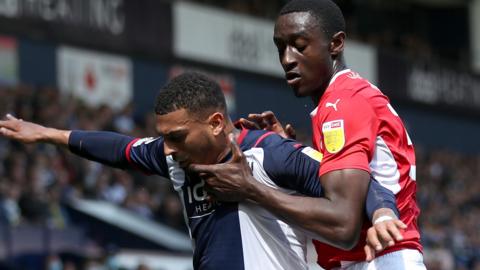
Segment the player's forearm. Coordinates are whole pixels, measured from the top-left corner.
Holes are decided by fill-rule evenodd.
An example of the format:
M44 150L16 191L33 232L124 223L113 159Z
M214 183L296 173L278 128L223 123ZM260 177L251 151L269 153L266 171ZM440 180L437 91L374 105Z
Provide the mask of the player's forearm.
M361 213L363 209L353 210L346 206L346 203L322 198L289 195L263 185L257 184L251 193L249 199L256 202L274 213L287 222L302 228L312 233L312 237L337 247L344 249L350 249L357 243L362 221L362 216L355 213Z
M47 128L45 127L43 131L39 133L39 136L38 141L41 142L51 143L57 145L66 147L68 144L69 139L71 132L70 130L62 130L51 128Z
M366 201L366 209L367 215L372 223L380 217L382 216L397 217L399 216L399 212L397 208L395 195L389 190L380 185L380 183L373 179L370 182L367 194Z
M127 146L133 139L131 137L116 133L111 132L91 131L72 131L69 137L68 145L71 152L82 157L114 167L122 167L127 164L126 151Z

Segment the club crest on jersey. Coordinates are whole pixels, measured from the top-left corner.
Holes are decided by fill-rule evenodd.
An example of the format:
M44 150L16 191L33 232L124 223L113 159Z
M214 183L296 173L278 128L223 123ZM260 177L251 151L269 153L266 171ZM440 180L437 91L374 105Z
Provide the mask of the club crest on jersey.
M326 150L330 153L336 153L340 151L344 147L345 143L344 120L336 120L323 123L322 128L323 137L324 143Z

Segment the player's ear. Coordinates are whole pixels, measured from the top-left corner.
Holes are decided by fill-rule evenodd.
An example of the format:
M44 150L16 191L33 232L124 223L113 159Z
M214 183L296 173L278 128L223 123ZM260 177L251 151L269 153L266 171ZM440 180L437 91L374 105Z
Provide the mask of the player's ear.
M332 38L330 44L330 52L332 56L337 56L344 51L344 43L346 36L345 32L341 31L336 33L335 33Z
M214 112L214 113L210 115L208 119L208 123L211 129L214 136L218 136L219 134L223 134L223 132L225 128L225 116L220 112Z

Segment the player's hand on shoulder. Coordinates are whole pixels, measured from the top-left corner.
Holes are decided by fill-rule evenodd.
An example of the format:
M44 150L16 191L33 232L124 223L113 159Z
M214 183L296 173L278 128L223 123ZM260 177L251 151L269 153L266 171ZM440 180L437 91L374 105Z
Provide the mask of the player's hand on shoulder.
M245 127L251 129L262 129L274 132L285 138L289 138L294 139L296 138L296 134L295 130L291 124L287 124L284 128L281 122L276 118L275 114L271 111L266 111L258 115L254 113L248 115L248 119L243 118L238 121Z
M407 227L402 221L398 219L394 212L390 209L386 208L381 208L375 212L373 220L373 225L367 231L367 235L366 244L364 248L366 255L366 260L369 261L373 260L375 258L375 254L382 251L387 248L393 246L395 243L403 240L402 231Z
M33 143L38 141L42 139L42 135L45 131L46 128L40 125L22 120L15 117L9 114L7 114L4 120L0 120L0 135L12 139L17 140L23 143Z

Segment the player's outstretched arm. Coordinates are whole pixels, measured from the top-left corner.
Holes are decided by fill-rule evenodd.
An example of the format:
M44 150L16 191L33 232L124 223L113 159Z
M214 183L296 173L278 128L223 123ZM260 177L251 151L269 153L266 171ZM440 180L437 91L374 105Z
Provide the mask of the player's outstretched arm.
M141 170L146 173L154 173L165 176L169 174L166 165L165 157L163 153L163 139L159 138L152 138L136 139L128 136L113 132L68 130L60 130L43 126L7 115L5 119L0 121L0 135L24 143L48 143L68 147L71 152L79 156L113 167L125 169L134 169Z
M114 167L123 167L126 163L126 159L121 149L125 149L128 144L133 138L119 134L108 132L84 131L79 131L61 130L47 127L34 123L19 119L7 113L5 120L0 121L0 135L10 139L16 140L23 143L49 143L64 147L68 147L71 152L82 157Z
M68 142L71 131L65 130L60 130L52 128L45 127L34 123L15 118L13 115L7 114L5 119L0 121L0 135L10 139L16 140L23 143L36 143L41 142L50 143L62 146L68 146Z

